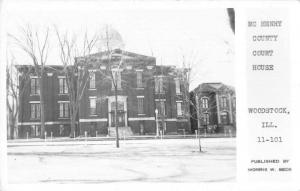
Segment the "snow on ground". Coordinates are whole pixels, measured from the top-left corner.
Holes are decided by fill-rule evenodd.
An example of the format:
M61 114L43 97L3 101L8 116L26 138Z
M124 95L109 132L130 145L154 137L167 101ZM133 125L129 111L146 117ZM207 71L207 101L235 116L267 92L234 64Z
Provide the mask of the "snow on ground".
M115 141L104 141L82 142L79 144L67 144L61 143L57 144L41 143L34 145L14 145L12 144L8 146L8 179L9 183L37 183L41 182L60 183L84 183L134 182L138 181L145 182L204 182L235 181L236 171L236 144L234 138L211 138L207 139L202 139L201 142L204 152L200 153L197 139L175 139L153 140L125 140L120 142L120 148L115 148Z

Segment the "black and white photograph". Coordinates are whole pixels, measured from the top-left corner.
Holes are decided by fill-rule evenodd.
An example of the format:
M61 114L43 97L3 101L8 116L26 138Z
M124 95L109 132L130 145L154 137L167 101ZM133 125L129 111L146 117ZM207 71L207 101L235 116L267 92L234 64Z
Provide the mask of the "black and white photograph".
M7 164L7 183L12 184L69 184L78 183L82 184L123 183L164 183L235 182L237 170L236 161L236 119L235 66L235 9L223 7L184 6L127 2L128 3L67 1L28 1L20 2L12 1L5 4L5 15L4 29L6 37L5 50L6 72Z

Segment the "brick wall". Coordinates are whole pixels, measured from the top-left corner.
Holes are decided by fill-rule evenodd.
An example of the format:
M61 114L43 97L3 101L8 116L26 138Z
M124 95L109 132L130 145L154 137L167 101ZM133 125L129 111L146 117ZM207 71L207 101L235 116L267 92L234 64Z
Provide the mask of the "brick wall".
M155 108L158 108L154 99L165 99L166 107L166 116L164 117L166 124L166 133L180 133L184 128L188 133L190 130L190 122L186 116L177 116L176 101L183 100L182 95L176 95L176 90L175 81L177 69L172 66L157 66L155 58L139 55L132 53L124 52L128 59L121 69L122 89L117 91L119 100L126 100L127 104L127 126L131 127L133 133L138 135L151 134L156 134ZM88 81L83 93L80 103L77 132L83 135L87 132L88 136L94 136L99 135L107 136L110 118L109 109L109 101L113 102L114 92L111 81L107 78L110 76L106 60L101 60L101 53L93 55L88 64L83 66L79 62L78 66L87 67L86 71L95 72L95 76L96 88L90 89ZM64 75L61 66L54 65L50 67L47 67L44 76L45 113L46 131L49 136L52 132L53 136L69 136L70 130L70 118L59 118L59 101L69 101L69 95L63 95L59 94L59 77ZM39 101L39 95L30 95L30 84L27 83L25 92L20 98L19 133L19 137L26 137L27 133L32 134L32 129L34 125L40 126L40 119L30 119L31 107L30 109L30 102L35 101ZM159 95L155 93L155 77L162 74L164 78L165 93ZM21 74L26 74L26 71L30 70L29 76L36 76L34 68L30 66L19 66L18 69ZM90 115L90 97L96 97L96 111L95 115ZM138 97L143 97L143 115L138 114ZM142 72L142 80L143 88L137 87L137 72ZM25 86L26 82L20 81L21 86ZM60 132L63 124L64 134ZM188 93L188 90L183 90L183 94ZM184 107L188 103L182 102ZM118 62L117 58L114 62Z

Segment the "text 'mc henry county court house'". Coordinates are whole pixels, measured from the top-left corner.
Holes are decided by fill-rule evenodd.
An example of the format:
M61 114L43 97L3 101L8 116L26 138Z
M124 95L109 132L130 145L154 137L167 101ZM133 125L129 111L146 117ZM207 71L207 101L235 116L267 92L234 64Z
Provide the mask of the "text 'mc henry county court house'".
M187 69L173 66L157 65L155 57L141 55L121 50L116 48L111 55L111 61L108 62L107 52L100 52L89 55L85 58L79 57L75 59L78 64L69 67L85 67L88 78L80 101L79 112L77 117L77 124L76 133L81 135L94 136L115 136L115 117L117 120L120 134L131 135L156 135L158 131L167 134L179 134L192 132L195 127L191 127L190 112L190 95L188 91ZM47 66L43 75L45 80L43 85L45 110L45 130L48 136L51 134L55 137L58 136L69 136L71 131L70 124L70 114L69 109L70 105L69 94L66 77L63 71L63 66L59 65ZM27 88L20 97L20 110L18 118L18 137L39 137L41 132L40 127L40 116L41 118L39 96L40 88L39 81L33 66L25 65L18 65L19 75L29 75L28 82L20 79L20 87ZM211 114L211 118L205 124L214 123L219 126L222 122L219 115L215 113L215 110L206 113ZM228 121L222 121L227 125L231 125L235 123L235 116L229 114L236 112L232 109L227 111L228 115ZM107 80L111 71L118 88L116 93L111 80ZM83 59L88 59L88 62L80 63ZM115 94L117 94L118 102L115 102ZM117 117L114 111L117 104ZM118 68L121 58L123 64ZM218 120L213 120L215 115L217 115ZM228 105L233 103L227 100ZM231 98L227 93L227 99ZM112 67L107 67L109 63ZM221 112L217 108L216 112ZM202 126L204 129L208 126ZM208 96L209 99L214 99Z

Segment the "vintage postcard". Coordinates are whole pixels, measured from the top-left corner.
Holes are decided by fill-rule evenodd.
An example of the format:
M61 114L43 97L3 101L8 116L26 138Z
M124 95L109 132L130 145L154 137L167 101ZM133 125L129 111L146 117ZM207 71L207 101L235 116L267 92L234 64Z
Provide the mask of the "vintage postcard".
M3 80L1 146L1 189L6 190L71 190L89 189L120 190L169 190L197 189L205 190L298 190L300 186L296 181L300 167L296 120L299 108L300 80L297 74L299 60L299 22L300 4L296 1L265 3L252 2L169 1L165 2L151 1L99 1L65 0L47 1L28 0L22 1L13 0L1 2L1 63Z

